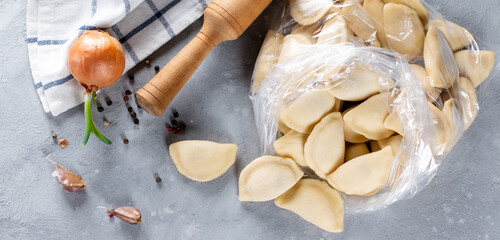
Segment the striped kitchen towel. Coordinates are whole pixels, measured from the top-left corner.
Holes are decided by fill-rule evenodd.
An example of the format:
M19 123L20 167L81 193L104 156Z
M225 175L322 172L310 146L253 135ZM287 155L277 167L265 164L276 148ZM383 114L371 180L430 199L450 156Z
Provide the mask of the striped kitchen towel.
M60 0L28 0L27 19L27 41L29 57L34 83L44 110L56 116L78 105L84 101L83 89L71 75L67 66L67 56L70 45L84 30L93 29L104 29L119 40L123 44L126 60L125 72L152 53L201 16L205 8L210 0L80 0L76 1Z

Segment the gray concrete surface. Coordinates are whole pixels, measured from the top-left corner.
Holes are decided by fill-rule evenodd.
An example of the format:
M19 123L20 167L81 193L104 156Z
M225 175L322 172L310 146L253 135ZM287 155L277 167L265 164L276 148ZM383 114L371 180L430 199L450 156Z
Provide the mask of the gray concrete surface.
M383 210L367 214L346 216L344 233L330 234L320 230L291 213L276 207L272 202L258 203L240 203L237 198L237 177L244 166L259 155L258 140L249 96L249 81L270 13L269 8L239 40L222 44L216 47L171 105L176 108L188 126L185 133L170 137L164 128L169 116L153 117L139 110L140 126L133 125L120 95L126 89L136 90L153 76L154 68L141 65L135 68L136 83L132 84L126 79L103 91L99 99L108 96L115 102L111 107L106 107L103 113L94 113L97 124L115 143L112 147L106 146L92 136L86 148L81 145L84 122L82 105L55 118L44 113L36 95L29 68L25 36L26 0L0 0L0 224L0 239L500 239L500 134L498 122L500 115L500 83L498 77L489 84L487 91L482 94L483 103L480 115L440 168L432 182L412 199L399 202ZM236 164L222 177L207 183L192 182L178 173L168 156L167 147L169 143L185 139L202 139L237 143L239 148ZM492 49L500 53L500 5L497 0L458 1L433 0L429 1L448 18L466 27L475 35L489 42ZM151 56L152 65L164 65L193 37L202 24L198 21ZM84 177L88 189L79 193L70 193L63 190L52 175L53 167L48 158ZM135 226L108 217L98 206L116 207L122 205L134 205L143 211L143 223ZM51 130L71 143L66 149L62 149L49 138ZM126 135L131 142L127 145L121 144L121 135ZM101 120L104 116L110 120L110 126L104 127ZM155 172L164 180L160 185L155 182Z

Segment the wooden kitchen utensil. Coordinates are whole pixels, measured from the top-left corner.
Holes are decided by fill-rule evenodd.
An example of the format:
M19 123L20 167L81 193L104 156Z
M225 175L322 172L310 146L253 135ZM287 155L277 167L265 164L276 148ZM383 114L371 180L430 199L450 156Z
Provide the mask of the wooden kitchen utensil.
M213 0L207 7L204 12L204 22L200 31L191 42L184 47L155 77L136 93L136 98L139 105L150 114L157 116L161 116L169 104L172 100L214 47L218 44L224 41L233 40L239 37L267 6L272 0Z

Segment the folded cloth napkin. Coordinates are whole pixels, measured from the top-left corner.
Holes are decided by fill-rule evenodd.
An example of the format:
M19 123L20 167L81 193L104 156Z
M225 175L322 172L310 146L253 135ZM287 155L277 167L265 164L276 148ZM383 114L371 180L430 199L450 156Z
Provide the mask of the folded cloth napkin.
M56 116L78 105L84 101L83 89L71 75L67 66L67 55L71 44L84 30L95 29L104 29L119 40L123 45L126 59L125 72L145 58L201 16L209 0L80 0L76 1L60 0L28 0L27 19L27 40L29 57L34 83L44 110Z

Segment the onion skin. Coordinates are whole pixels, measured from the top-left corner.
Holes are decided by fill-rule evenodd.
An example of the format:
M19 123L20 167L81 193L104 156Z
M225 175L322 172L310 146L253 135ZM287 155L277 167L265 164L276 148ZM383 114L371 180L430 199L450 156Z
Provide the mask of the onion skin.
M98 30L90 30L85 32L78 38L74 41L70 48L68 56L68 66L71 73L86 90L87 94L113 85L121 76L124 70L125 64L125 59L122 45L117 39L111 36L106 32Z

